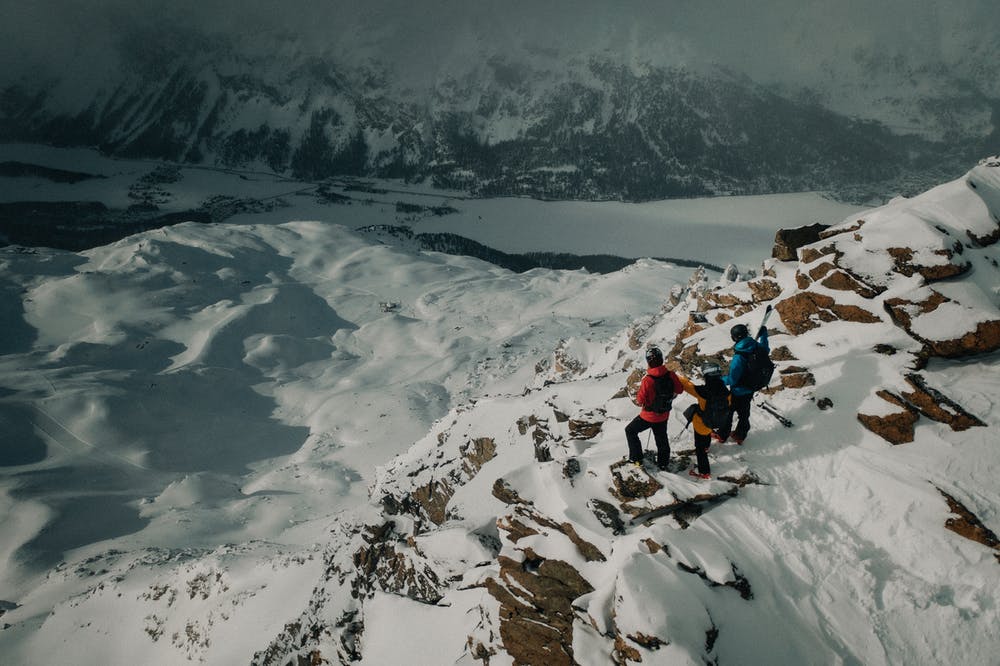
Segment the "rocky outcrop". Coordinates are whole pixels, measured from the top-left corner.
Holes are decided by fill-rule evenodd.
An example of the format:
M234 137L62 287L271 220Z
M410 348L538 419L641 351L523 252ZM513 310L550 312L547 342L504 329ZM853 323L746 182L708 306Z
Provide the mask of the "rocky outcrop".
M950 398L927 384L926 380L920 374L912 373L906 376L906 380L913 390L902 392L901 397L911 406L915 408L923 415L933 420L946 424L954 431L960 431L975 427L982 427L986 425L983 421L971 414Z
M355 579L356 592L360 593L363 588L366 593L377 587L381 591L408 597L426 603L435 603L443 597L442 581L433 567L416 548L412 539L406 540L395 533L395 524L390 521L378 527L367 526L363 537L367 544L355 552L353 560L358 575Z
M651 497L664 487L657 480L625 461L613 464L611 470L614 487L609 489L612 495L622 502L622 508L627 512L635 514L640 511L626 504L632 500Z
M802 247L819 241L821 232L829 228L829 225L817 223L811 225L788 229L780 229L776 232L774 244L772 251L772 258L782 261L794 261L798 259L797 250Z
M955 358L992 352L1000 349L1000 319L983 320L981 313L954 301L934 289L926 288L915 292L909 298L897 297L885 300L884 306L893 321L915 339L923 344L930 355L945 358ZM958 334L952 333L945 339L930 337L917 331L920 317L936 312L940 319L943 313L952 325L967 321L966 330Z
M967 539L974 541L994 550L994 556L1000 563L1000 539L988 528L982 522L978 517L952 495L939 488L937 489L945 499L951 512L957 517L948 518L945 523L946 528Z
M775 307L786 329L793 335L800 335L820 326L822 322L829 322L838 320L863 323L876 323L882 321L879 317L869 311L854 305L839 304L830 296L809 291L805 291L778 302Z
M564 535L576 548L585 561L606 561L604 554L592 543L582 538L571 523L567 522L559 523L548 518L527 504L522 502L513 504L511 513L497 519L497 527L507 535L507 540L515 544L522 538L540 533L543 530L551 530Z
M776 280L768 278L759 279L750 281L748 285L753 295L753 301L756 303L771 301L780 296L782 291L780 285Z
M829 272L820 282L821 285L829 289L839 291L851 291L858 294L867 299L872 299L885 291L885 287L872 287L862 282L857 278L846 271L842 269L836 269Z
M503 555L497 559L500 569L498 577L490 577L482 585L499 604L500 634L504 647L516 666L533 666L539 664L558 666L571 666L576 663L573 647L574 600L592 591L593 587L578 571L565 561L543 558L528 547L521 562Z
M566 346L566 342L564 339L560 344L554 353L553 366L553 373L561 380L581 375L586 370L586 366L584 362L573 357L569 352Z
M914 427L921 415L932 420L948 425L955 432L978 426L985 426L984 422L968 412L955 402L937 390L929 386L924 378L916 373L906 374L906 381L912 390L902 391L898 394L883 390L876 394L893 405L901 407L902 411L883 416L874 416L859 414L858 418L864 426L893 444L900 444L914 441Z
M804 388L808 386L814 386L816 383L814 376L805 368L797 366L789 366L779 370L780 381L783 388L792 389L797 389Z
M496 444L493 438L486 437L482 437L471 440L466 444L460 447L460 451L463 459L463 469L469 478L474 477L487 462L495 457L497 451Z
M572 439L583 440L593 439L601 433L603 426L603 414L596 412L589 412L574 418L570 418L568 422L569 434Z
M914 427L919 417L917 411L908 405L900 398L887 391L881 390L876 394L886 401L900 408L901 410L884 415L870 415L859 413L857 418L865 427L890 443L896 445L912 442L914 438Z
M535 452L535 459L539 462L547 462L552 459L549 442L556 439L550 431L547 419L542 419L533 414L528 416L520 418L516 423L519 433L523 436L531 432L532 439ZM559 419L558 412L555 418Z
M447 481L432 479L430 482L414 490L411 495L413 499L430 521L438 525L443 524L447 517L447 506L455 491Z
M919 273L927 282L942 280L962 275L971 269L971 262L954 262L956 256L962 254L962 246L957 240L952 249L935 249L934 254L945 258L948 262L933 264L922 263L915 258L914 250L907 247L892 247L885 250L894 259L894 269L901 274L908 277Z

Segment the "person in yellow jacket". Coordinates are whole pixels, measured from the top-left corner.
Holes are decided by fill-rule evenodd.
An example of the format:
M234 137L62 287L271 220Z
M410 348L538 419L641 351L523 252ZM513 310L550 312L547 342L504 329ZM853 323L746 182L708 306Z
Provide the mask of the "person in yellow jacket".
M716 363L706 363L701 368L702 377L705 383L697 386L688 378L682 375L677 375L684 391L696 398L697 404L685 409L685 415L693 425L697 467L690 470L688 474L701 479L711 479L711 474L707 452L712 440L712 434L725 427L731 420L731 393L723 381L721 369Z

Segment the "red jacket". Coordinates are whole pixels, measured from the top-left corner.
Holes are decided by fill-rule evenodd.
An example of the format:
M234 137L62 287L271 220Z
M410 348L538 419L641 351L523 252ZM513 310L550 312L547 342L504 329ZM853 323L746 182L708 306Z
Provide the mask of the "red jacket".
M647 375L643 377L635 402L643 408L639 416L647 422L654 423L666 422L669 418L670 412L658 413L647 411L646 407L650 405L655 395L655 389L652 377L660 377L669 374L672 379L674 394L681 394L684 389L676 374L668 370L664 365L647 369Z

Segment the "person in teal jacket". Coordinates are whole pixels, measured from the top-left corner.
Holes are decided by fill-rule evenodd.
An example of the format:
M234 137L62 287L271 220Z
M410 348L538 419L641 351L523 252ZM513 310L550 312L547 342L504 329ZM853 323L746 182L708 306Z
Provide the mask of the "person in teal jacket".
M737 324L731 328L731 337L734 342L734 355L729 367L729 373L723 377L723 381L731 388L732 405L737 421L734 431L731 422L728 428L723 429L712 438L723 442L730 438L736 443L742 445L746 438L750 428L750 412L754 390L740 385L747 365L747 360L759 345L767 352L770 352L767 327L761 327L755 338L751 338L745 324Z

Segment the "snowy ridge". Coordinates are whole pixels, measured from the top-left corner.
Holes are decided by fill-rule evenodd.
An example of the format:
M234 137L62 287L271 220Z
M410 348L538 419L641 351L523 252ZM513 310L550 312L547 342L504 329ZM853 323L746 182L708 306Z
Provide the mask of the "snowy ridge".
M964 178L909 201L904 199L826 232L826 238L800 250L801 262L768 262L766 276L752 284L688 292L685 299L594 355L580 349L573 379L548 382L524 395L485 398L449 414L406 454L381 469L370 493L382 508L385 541L424 567L425 578L452 579L451 590L399 588L392 573L375 585L361 638L365 663L391 663L433 646L439 664L513 659L514 663L805 663L809 662L918 663L941 660L975 664L989 660L998 637L994 582L1000 545L976 514L996 524L998 459L989 435L999 340L975 334L977 346L952 355L944 343L957 332L998 324L995 246L954 239L997 227L983 201L995 195L995 168L984 164ZM787 431L758 409L747 446L713 446L713 482L695 483L687 475L689 435L673 424L676 473L622 468L623 427L635 412L625 391L637 352L623 341L664 344L676 338L674 363L687 369L698 359L725 355L731 322L755 323L765 301L775 303L782 320L771 330L780 368L769 399L799 424ZM961 313L930 337L890 318L897 298L912 291L947 291ZM630 526L628 515L713 494L720 499L703 514L696 506L672 517ZM910 415L909 443L896 449L894 410ZM467 624L455 626L456 605L466 609ZM736 294L736 304L712 307L726 294ZM930 386L940 411L921 399ZM820 258L833 259L825 273L814 271ZM715 326L685 319L699 311ZM895 391L903 396L896 405L884 399ZM909 253L892 252L903 237ZM405 612L406 627L388 618ZM759 285L774 281L778 296Z
M2 306L24 318L4 340L0 418L27 433L19 468L3 480L4 526L0 647L13 663L59 663L82 653L93 663L679 663L990 663L1000 638L996 584L1000 461L995 444L1000 332L998 261L1000 166L988 159L959 180L851 217L797 248L796 260L765 262L760 277L694 273L647 259L608 276L538 270L515 275L474 260L377 245L345 228L308 221L269 226L178 225L81 254L4 249ZM638 411L632 400L645 345L656 344L690 377L703 359L729 360L733 322L756 328L767 303L777 310L769 323L777 372L764 397L796 424L788 429L758 408L747 444L711 446L712 480L690 478L691 434L679 416L690 399L678 396L669 428L673 452L670 471L624 466L624 427ZM95 514L112 527L102 540L75 543L66 523ZM60 543L38 533L55 512ZM632 518L665 506L675 512L643 522Z

